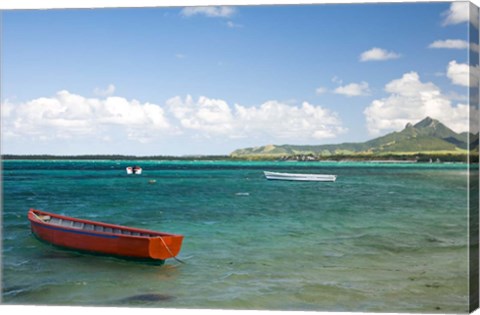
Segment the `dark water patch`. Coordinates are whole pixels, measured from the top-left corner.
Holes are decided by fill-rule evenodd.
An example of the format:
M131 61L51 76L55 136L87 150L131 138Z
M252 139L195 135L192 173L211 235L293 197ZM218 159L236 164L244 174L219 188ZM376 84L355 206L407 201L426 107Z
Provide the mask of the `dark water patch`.
M117 300L117 303L124 304L143 304L147 303L147 304L151 303L166 302L176 299L176 297L172 295L167 294L155 293L148 293L144 294L139 294L130 296Z
M70 251L59 251L57 252L45 252L39 253L37 257L40 259L71 259L80 258L81 256L80 254L76 254Z

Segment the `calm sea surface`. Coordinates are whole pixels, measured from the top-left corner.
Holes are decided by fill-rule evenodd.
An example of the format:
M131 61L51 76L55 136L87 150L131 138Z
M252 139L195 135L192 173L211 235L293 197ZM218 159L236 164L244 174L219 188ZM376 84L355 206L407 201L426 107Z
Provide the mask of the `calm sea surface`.
M468 312L467 166L462 164L411 164L251 162L89 161L3 161L2 304L125 306L176 308L396 312ZM186 265L171 259L160 265L63 250L39 241L31 233L26 213L32 207L69 216L186 235L179 257ZM335 183L268 181L264 178L263 170L294 172L338 174ZM138 164L144 168L143 175L127 175L124 167Z

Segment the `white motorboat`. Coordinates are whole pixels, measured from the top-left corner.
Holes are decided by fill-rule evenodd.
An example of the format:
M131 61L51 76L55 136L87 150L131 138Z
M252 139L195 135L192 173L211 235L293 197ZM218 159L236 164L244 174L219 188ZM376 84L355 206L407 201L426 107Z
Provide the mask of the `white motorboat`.
M130 166L126 168L127 175L128 174L141 174L142 172L142 168L138 166L135 166L133 167Z
M270 180L277 180L300 181L313 181L334 182L336 179L337 175L321 174L310 174L290 173L286 173L272 172L264 171L265 177Z

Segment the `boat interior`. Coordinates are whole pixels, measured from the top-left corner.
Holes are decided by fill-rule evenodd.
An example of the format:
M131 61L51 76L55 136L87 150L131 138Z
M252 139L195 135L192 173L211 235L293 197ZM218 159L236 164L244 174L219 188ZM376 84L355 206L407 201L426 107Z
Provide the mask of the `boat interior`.
M64 227L73 228L86 231L93 231L103 233L110 233L115 234L136 236L147 237L154 237L159 235L154 235L146 233L142 233L126 229L114 228L106 226L99 224L92 224L71 220L53 217L46 215L35 215L38 219L46 223Z

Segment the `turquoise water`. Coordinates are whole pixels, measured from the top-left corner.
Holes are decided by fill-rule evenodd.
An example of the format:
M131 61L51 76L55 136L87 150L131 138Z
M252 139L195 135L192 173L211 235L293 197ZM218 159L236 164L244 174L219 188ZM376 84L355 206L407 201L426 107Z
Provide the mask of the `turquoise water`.
M175 308L395 312L468 312L467 166L462 164L409 164L250 162L167 161L3 161L3 193L2 304L124 306ZM170 260L160 265L62 250L41 242L31 235L26 214L30 207L75 217L186 235L179 257L185 264ZM337 181L333 183L268 181L263 177L263 170L294 172L338 174ZM144 170L143 175L126 175L125 166L140 164Z

